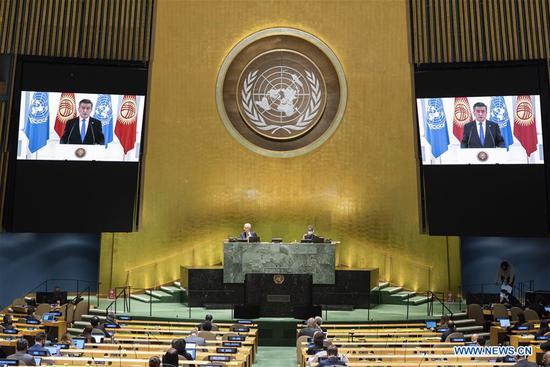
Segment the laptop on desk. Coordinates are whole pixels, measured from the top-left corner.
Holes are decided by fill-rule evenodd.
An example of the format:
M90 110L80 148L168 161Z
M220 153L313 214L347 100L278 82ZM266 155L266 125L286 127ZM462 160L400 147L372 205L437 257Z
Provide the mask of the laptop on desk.
M248 238L248 242L251 243L259 243L260 241L260 237L256 236L252 236Z

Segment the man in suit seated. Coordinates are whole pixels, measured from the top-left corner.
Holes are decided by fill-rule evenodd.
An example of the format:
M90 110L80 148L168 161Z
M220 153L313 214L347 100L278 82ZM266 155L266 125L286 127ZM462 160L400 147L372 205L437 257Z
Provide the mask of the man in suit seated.
M302 336L306 335L312 338L314 334L319 331L322 331L318 326L314 318L309 318L306 323L306 327L301 329L298 336Z
M336 346L332 345L327 348L326 352L327 356L326 358L319 358L319 363L316 367L338 366L347 366L346 362L342 357L338 356L338 350Z
M104 145L104 136L102 130L102 122L90 116L94 104L88 99L84 99L79 102L78 113L79 111L79 116L67 121L63 134L60 141L60 144L79 144L92 145L96 144L100 145Z
M34 340L35 340L35 344L28 349L29 354L32 354L33 351L46 352L48 356L49 355L49 351L44 346L46 342L46 334L42 332L36 334Z
M512 366L515 367L538 367L537 364L532 362L528 361L527 356L517 356L516 359L517 362Z
M550 366L550 352L545 352L543 356L542 362L541 365L544 366Z
M487 106L481 102L476 102L473 107L475 120L465 124L461 144L461 148L491 148L504 147L505 142L500 131L500 127L497 123L487 120Z
M217 331L219 330L218 326L214 323L213 322L213 317L210 313L205 315L205 320L197 326L198 330L201 331Z
M451 334L455 332L455 326L453 321L451 320L450 319L447 323L447 331L446 331L442 333L440 341L443 342L445 342L447 337Z
M13 323L11 316L12 315L4 315L3 317L3 321L0 325L4 329L12 329L14 328Z
M243 227L243 231L240 235L240 239L243 240L247 240L251 237L258 237L256 233L252 231L251 230L251 224L249 223L245 223Z
M94 316L90 321L90 323L92 327L92 334L97 335L102 335L105 337L110 337L110 335L105 328L103 324L100 323L100 320L98 316Z
M27 353L28 348L28 344L27 340L21 338L16 341L16 353L8 356L8 359L15 359L20 361L19 365L35 366L36 364L33 356Z
M305 235L304 233L303 239L306 240L313 240L313 239L315 236L313 224L312 226L311 224L307 226L307 231Z

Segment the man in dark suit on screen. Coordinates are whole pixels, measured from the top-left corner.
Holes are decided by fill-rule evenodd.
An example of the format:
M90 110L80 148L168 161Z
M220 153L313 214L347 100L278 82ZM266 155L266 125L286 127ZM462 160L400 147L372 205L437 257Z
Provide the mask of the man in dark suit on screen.
M79 114L78 117L67 121L63 135L60 141L61 144L77 144L92 145L96 144L100 145L104 145L104 136L102 130L102 122L90 116L94 104L88 99L84 99L79 102L78 110Z
M505 143L501 133L499 125L497 123L487 120L487 107L483 102L478 102L473 105L474 115L474 120L464 125L464 129L461 144L461 148L491 148L504 147Z

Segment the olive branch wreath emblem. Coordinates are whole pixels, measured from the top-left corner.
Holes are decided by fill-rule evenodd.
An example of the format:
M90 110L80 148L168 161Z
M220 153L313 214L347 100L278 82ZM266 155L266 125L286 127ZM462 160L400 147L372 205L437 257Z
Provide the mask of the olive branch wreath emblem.
M241 93L241 100L244 111L249 120L259 129L263 131L270 131L272 135L281 129L291 135L292 131L301 131L307 128L310 123L314 120L321 107L321 95L320 84L314 73L305 70L307 82L311 90L311 98L307 109L299 118L294 126L290 124L282 125L268 124L262 115L258 111L255 106L252 97L252 87L258 75L258 70L250 72L245 79Z

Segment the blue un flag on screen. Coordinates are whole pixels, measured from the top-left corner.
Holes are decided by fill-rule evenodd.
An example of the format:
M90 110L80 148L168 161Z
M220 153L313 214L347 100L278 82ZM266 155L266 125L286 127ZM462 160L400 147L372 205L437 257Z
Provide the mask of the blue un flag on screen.
M448 133L447 122L445 115L441 98L429 98L427 104L424 109L425 132L425 136L431 147L432 155L437 158L447 151L450 142Z
M29 144L28 146L31 153L35 152L46 145L49 138L50 122L48 92L35 92L28 106L27 115L24 131L29 140Z
M504 99L502 96L491 97L490 106L490 113L488 119L489 120L498 124L505 143L505 147L509 150L509 146L513 144L513 137L509 117Z
M113 141L113 117L111 97L110 95L100 94L97 99L95 111L93 117L101 121L102 125L102 129L105 140L105 148L107 148L109 143Z

